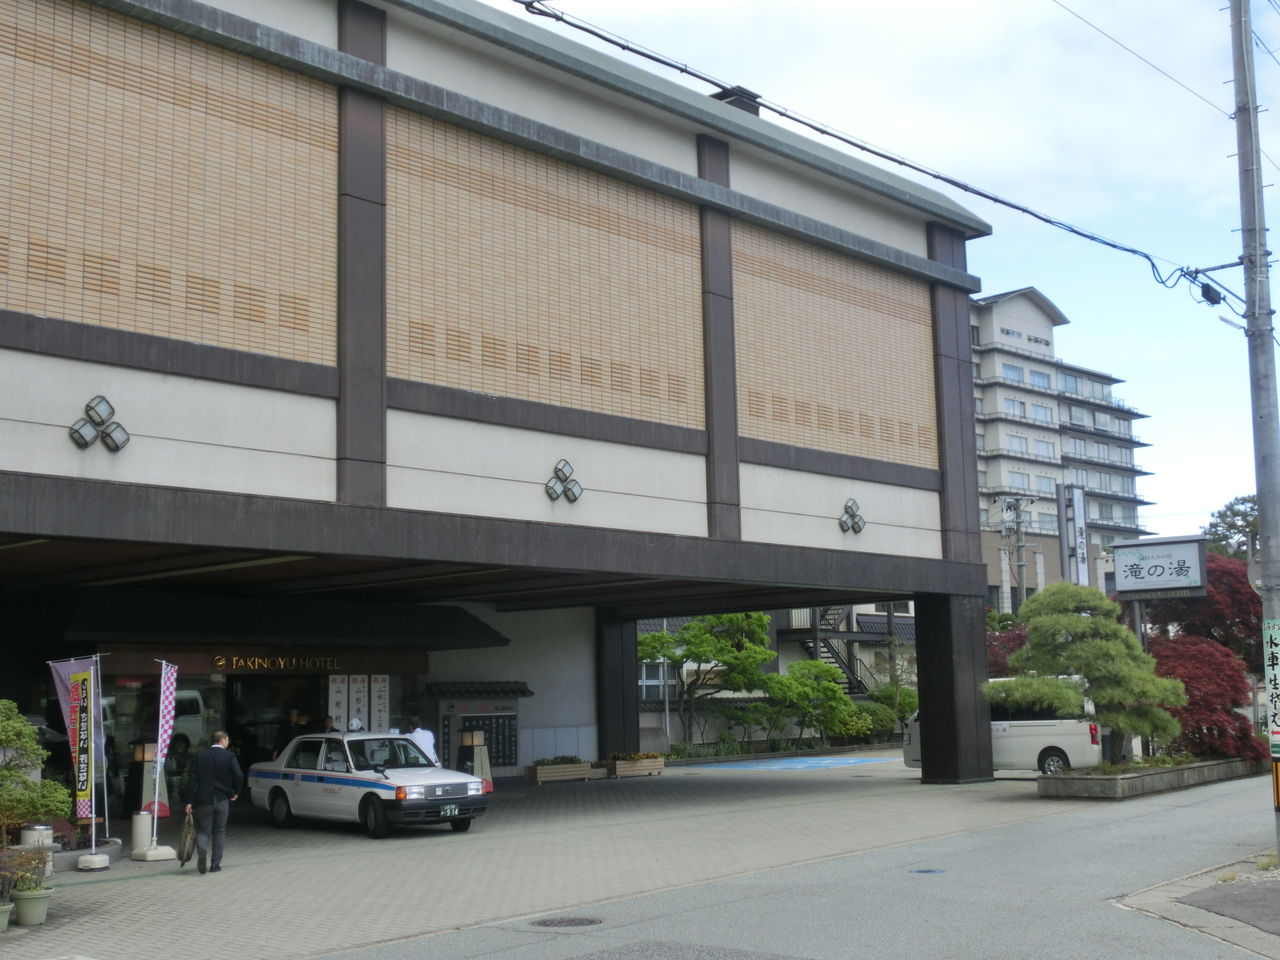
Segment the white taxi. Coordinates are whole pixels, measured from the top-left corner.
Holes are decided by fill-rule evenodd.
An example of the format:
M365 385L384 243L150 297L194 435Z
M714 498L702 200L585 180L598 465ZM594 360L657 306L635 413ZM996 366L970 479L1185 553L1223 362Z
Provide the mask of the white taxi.
M298 818L360 822L372 838L384 837L392 824L448 824L456 832L465 832L487 808L486 780L435 765L407 735L363 732L304 735L293 740L276 760L252 764L247 775L252 804L268 811L275 826L288 827Z

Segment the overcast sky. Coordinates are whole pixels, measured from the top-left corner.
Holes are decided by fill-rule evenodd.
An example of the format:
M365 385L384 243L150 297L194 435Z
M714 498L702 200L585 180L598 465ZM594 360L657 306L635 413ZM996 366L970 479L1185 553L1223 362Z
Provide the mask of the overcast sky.
M1241 250L1229 22L1226 0L824 0L644 0L551 0L551 6L929 168L1160 258L1160 268L1214 266L1238 259ZM1138 493L1155 504L1139 511L1144 527L1163 536L1197 532L1230 498L1255 491L1245 336L1217 320L1227 309L1197 302L1186 283L1165 290L1142 259L1096 245L894 166L899 173L948 193L994 226L993 236L969 243L970 270L983 280L983 295L1037 286L1072 322L1055 333L1061 358L1122 378L1114 394L1151 418L1137 422L1137 464L1154 475L1138 479ZM1280 16L1267 0L1254 0L1253 28L1268 49L1255 48L1260 105L1263 149L1280 163L1280 65L1268 50L1280 49ZM596 46L585 34L529 14L513 0L483 0L496 8ZM1216 272L1223 284L1243 294L1242 270ZM1079 19L1089 21L1173 78L1168 78ZM1280 179L1280 168L1264 158L1264 183ZM651 71L679 81L675 72L647 64Z

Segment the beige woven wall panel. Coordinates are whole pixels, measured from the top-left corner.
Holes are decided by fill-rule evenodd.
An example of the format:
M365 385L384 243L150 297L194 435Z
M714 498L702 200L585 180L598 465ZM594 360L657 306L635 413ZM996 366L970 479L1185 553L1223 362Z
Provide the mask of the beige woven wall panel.
M0 0L0 305L7 309L328 365L336 358L336 226L337 104L334 88L263 63L89 6L58 0Z
M828 250L736 221L732 233L740 433L752 438L930 468L938 467L931 305L927 284Z
M391 109L388 122L388 374L399 378L693 428L703 427L701 291L698 215L693 206L403 110Z

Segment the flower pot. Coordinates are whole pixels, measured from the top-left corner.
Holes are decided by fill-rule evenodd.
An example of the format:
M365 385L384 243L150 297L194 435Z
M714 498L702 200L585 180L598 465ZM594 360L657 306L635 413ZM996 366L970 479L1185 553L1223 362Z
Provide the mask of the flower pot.
M13 902L0 903L0 932L5 931L9 925L10 917L14 909Z
M53 892L50 887L42 890L30 891L23 891L13 890L10 895L14 906L14 920L18 926L29 926L45 924L49 902Z
M548 782L571 780L586 780L590 778L591 767L589 763L573 763L569 764L546 764L534 765L526 767L526 782L541 784Z
M646 758L635 760L609 760L607 768L610 777L629 777L661 774L665 764L664 758Z

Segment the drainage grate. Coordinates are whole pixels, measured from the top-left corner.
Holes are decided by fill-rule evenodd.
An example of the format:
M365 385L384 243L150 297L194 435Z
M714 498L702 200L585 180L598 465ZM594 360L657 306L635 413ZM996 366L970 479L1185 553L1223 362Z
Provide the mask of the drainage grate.
M910 870L909 873L916 874L939 874L945 871L941 869L935 868L920 868Z
M559 917L533 921L530 925L541 927L582 927L600 924L602 920L593 918L579 917Z

